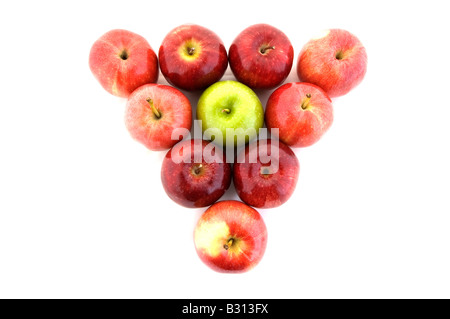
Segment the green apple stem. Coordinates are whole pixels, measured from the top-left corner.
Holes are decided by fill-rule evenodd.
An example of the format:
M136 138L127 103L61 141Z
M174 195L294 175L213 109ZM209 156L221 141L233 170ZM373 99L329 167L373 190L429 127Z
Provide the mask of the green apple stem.
M223 109L222 112L225 113L229 114L231 111L230 109L226 108L227 109Z
M155 116L159 119L161 116L160 112L157 110L153 103L152 99L150 98L149 97L146 101L149 103L152 110Z
M227 250L233 245L234 239L232 238L230 238L227 243L223 246L225 250Z
M311 98L311 94L306 94L306 98L307 99L303 100L301 107L303 110L308 109L306 108L310 105L309 104Z

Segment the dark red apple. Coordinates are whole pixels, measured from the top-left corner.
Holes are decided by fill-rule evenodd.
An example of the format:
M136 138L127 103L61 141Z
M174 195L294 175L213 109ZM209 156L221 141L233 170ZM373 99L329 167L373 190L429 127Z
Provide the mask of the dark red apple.
M331 97L337 97L346 94L361 82L365 75L367 67L367 54L364 47L357 37L347 31L340 29L331 29L324 32L317 37L309 41L303 48L298 57L297 69L297 73L301 81L308 82L319 86Z
M231 165L227 163L221 148L210 142L203 140L184 140L175 145L167 154L163 161L161 172L161 176L162 184L167 194L172 200L181 205L189 208L209 206L218 200L225 192L229 188L231 181Z
M198 222L194 234L194 241L196 250L201 260L208 266L217 272L239 273L247 271L251 269L259 263L263 256L266 248L267 240L267 230L264 222L260 214L254 209L238 201L222 201L213 205L207 209Z
M248 145L245 150L238 157L233 169L234 173L234 183L238 196L247 204L259 208L271 208L280 206L288 200L294 192L298 179L300 166L297 158L293 151L287 146L281 142L270 140L259 140ZM268 156L263 158L261 156Z
M149 83L156 83L159 73L157 56L146 40L141 36L126 30L122 30L118 29L107 32L94 43L91 49L89 59L89 64L91 71L106 91L116 96L127 98L134 90L143 85Z
M317 142L329 128L333 121L333 111L331 99L327 95L320 87L312 84L299 82L297 83L288 83L280 87L272 93L267 102L265 114L265 121L268 129L279 128L278 136L281 141L286 144L293 147L302 147L309 146Z
M239 34L233 42L229 50L229 61L231 69L237 80L254 89L269 89L274 88L282 83L288 76L292 67L294 52L291 43L286 35L281 31L267 24L257 24L247 28Z
M181 25L173 30L165 37L159 50L159 58L161 71L168 82L177 87L182 89L191 91L204 89L221 79L225 72L228 65L227 53L222 41L216 34L208 29L198 25Z
M150 84L146 84L135 90L130 96L126 105L125 122L127 128L133 138L145 145L148 149L157 151L169 149L184 137L179 134L174 134L174 130L178 129L183 132L188 133L191 127L192 121L192 112L189 100L178 90L172 87L166 85Z

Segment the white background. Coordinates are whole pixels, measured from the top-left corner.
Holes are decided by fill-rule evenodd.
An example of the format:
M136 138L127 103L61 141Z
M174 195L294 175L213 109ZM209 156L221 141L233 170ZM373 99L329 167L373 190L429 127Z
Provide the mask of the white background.
M11 1L1 4L0 73L0 297L87 298L375 298L450 297L450 171L449 35L450 25L444 1L207 1L121 1L65 2L58 1ZM95 40L110 29L124 28L145 36L156 52L165 34L182 23L200 24L216 32L228 48L235 36L248 26L262 22L271 24L285 32L294 46L295 58L308 39L325 28L344 28L357 35L366 47L369 59L368 73L361 85L345 96L334 100L335 121L321 141L311 147L295 150L301 165L299 183L290 201L277 209L261 210L269 232L269 242L264 258L254 270L240 275L218 274L206 267L197 257L193 243L193 228L204 209L191 210L178 206L166 196L160 182L160 165L165 152L152 152L130 138L123 117L126 100L109 95L96 81L88 67L89 50ZM187 94L195 110L198 94ZM236 199L233 186L223 199ZM297 81L295 65L287 82ZM259 95L264 106L271 91ZM223 79L234 79L229 70ZM159 83L167 83L161 75Z

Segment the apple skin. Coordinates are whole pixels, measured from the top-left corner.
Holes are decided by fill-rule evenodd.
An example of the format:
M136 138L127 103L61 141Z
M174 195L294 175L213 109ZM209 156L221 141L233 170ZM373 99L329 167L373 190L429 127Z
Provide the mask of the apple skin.
M238 81L243 83L254 89L271 89L277 87L286 79L290 72L293 64L294 52L293 47L287 36L281 31L267 24L257 24L247 28L236 37L229 49L229 61L231 69Z
M298 179L300 167L298 159L292 150L282 142L278 142L278 156L270 153L271 147L276 147L271 140L260 140L252 143L245 148L245 151L239 155L233 169L234 177L233 179L236 191L241 200L248 205L259 208L272 208L280 206L288 200L294 192ZM265 164L261 163L259 152L260 148L265 148L264 153L272 157L270 163ZM270 173L270 164L278 164L278 171ZM255 164L248 161L252 158L256 158ZM265 175L265 170L269 173Z
M224 139L216 139L213 141L220 145L231 146L239 146L248 142L257 136L264 123L264 110L258 96L247 86L236 81L222 81L214 84L204 91L199 99L197 109L197 119L202 121L202 132L207 130L214 135L214 131ZM237 134L232 145L227 145L226 130L228 128L236 129L241 128L245 131L247 130L254 131L254 134L245 135L243 134Z
M231 165L227 163L224 155L218 147L214 149L220 154L216 154L221 160L212 162L205 159L204 153L205 149L210 142L199 140L184 140L175 145L180 147L178 149L172 148L166 155L163 161L161 172L161 178L164 189L169 197L175 202L185 207L191 208L206 207L216 202L225 192L229 188L231 181ZM172 153L178 151L179 158L184 160L178 163L172 159ZM201 161L194 162L196 155L200 157ZM200 147L197 148L193 145L197 142ZM190 152L182 151L189 148Z
M297 66L297 73L300 81L312 83L321 87L331 98L345 95L362 81L366 73L367 67L367 54L364 47L357 37L345 30L339 29L331 29L325 31L322 35L317 38L311 40L304 46L299 55Z
M221 39L213 32L208 29L198 25L181 25L168 33L159 49L159 57L161 72L169 83L181 89L190 91L203 89L220 80L226 71L228 64L227 52Z
M309 146L317 142L330 127L333 121L333 111L331 99L327 95L321 88L313 84L297 82L285 84L273 92L269 98L266 106L265 117L266 124L269 129L275 128L279 129L278 136L281 141L291 147L304 147Z
M146 84L135 90L130 96L126 105L125 118L125 124L131 136L151 150L158 151L169 149L175 144L182 139L182 136L172 139L171 135L173 130L179 128L190 130L192 123L192 112L189 100L178 90L172 87L166 85L152 84ZM159 114L159 119L155 111Z
M218 272L227 273L240 273L248 271L258 264L264 255L267 243L267 230L264 222L260 214L254 209L241 202L231 200L218 202L207 209L197 223L194 234L194 241L196 250L198 255L203 262L212 269Z
M156 54L146 40L142 36L126 30L115 29L106 33L97 40L93 45L90 51L89 60L89 65L93 74L106 91L116 96L126 98L136 89L141 86L148 83L156 83L159 75L158 60Z

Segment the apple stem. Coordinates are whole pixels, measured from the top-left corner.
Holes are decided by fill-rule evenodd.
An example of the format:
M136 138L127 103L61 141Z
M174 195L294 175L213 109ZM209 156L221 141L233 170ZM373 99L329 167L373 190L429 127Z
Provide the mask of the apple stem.
M226 108L227 109L223 109L222 112L225 113L229 114L231 111L230 109Z
M153 103L152 99L150 98L149 97L146 101L149 103L152 110L155 116L159 119L161 116L160 112L157 110Z
M195 167L194 172L195 175L199 175L201 173L202 165L203 164L199 164L199 165Z
M123 60L127 60L129 56L129 55L127 51L128 50L123 49L120 54L119 57Z
M195 48L191 47L189 47L187 51L187 52L189 55L193 55L195 51Z
M260 53L262 54L266 54L266 51L269 50L273 50L276 48L273 46L269 46L267 45L260 48Z
M340 50L336 53L335 58L338 60L342 60L344 58L344 54L343 51Z
M270 171L269 167L261 167L260 172L261 170L261 174L265 176L270 175Z
M311 94L307 93L309 94L306 94L306 98L307 99L303 100L301 107L304 111L309 105L309 103L311 98Z
M234 239L232 238L230 238L227 243L228 244L226 244L223 246L225 250L227 250L233 245Z

